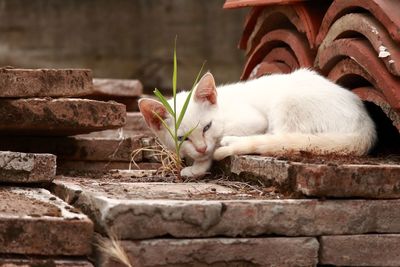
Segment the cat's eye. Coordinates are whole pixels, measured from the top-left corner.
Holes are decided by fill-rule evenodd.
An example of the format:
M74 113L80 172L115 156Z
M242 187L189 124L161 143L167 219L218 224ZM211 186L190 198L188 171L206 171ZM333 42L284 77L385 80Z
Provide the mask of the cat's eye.
M178 136L177 138L179 142L181 142L189 140L189 139L187 136L186 138L183 136Z
M212 122L208 123L203 129L203 133L209 130L211 126Z

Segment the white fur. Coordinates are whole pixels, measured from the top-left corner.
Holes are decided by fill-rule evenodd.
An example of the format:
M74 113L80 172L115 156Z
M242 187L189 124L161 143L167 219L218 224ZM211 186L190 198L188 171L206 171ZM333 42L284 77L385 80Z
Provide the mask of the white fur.
M335 153L357 155L365 155L373 145L376 139L375 125L368 115L362 101L353 93L331 82L313 71L305 69L301 69L289 74L275 74L248 81L218 87L217 103L213 105L207 101L199 102L192 99L179 131L180 136L194 127L197 127L190 136L190 141L185 141L181 151L182 155L194 159L194 165L183 169L182 176L197 176L205 174L211 165L212 159L220 160L228 156L236 154L276 154L289 151L307 151L318 154ZM163 129L156 133L165 145L173 149L173 143L167 132ZM177 106L180 111L188 92L182 92L177 95ZM198 153L194 148L207 145L207 150L205 154ZM212 120L212 127L203 135L202 128ZM172 120L166 120L171 126Z

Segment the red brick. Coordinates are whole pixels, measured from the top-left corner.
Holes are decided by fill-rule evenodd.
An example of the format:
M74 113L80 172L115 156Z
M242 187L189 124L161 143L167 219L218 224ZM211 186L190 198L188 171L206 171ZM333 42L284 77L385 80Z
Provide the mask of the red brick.
M398 208L400 200L327 200L323 201L315 199L256 199L251 195L243 196L242 192L218 194L213 193L203 194L195 183L175 184L159 183L158 188L153 190L154 184L125 183L96 180L89 182L84 179L80 182L69 178L55 181L57 195L76 200L73 204L83 209L91 215L99 231L109 230L119 234L120 239L144 239L169 235L178 238L209 237L221 236L236 237L247 237L265 235L302 236L311 236L374 233L400 233L400 212ZM171 188L179 186L183 190L180 194Z
M83 137L74 136L70 137L31 137L5 136L0 138L0 150L6 150L36 153L48 153L56 155L59 160L72 160L95 161L113 161L130 162L132 159L132 152L142 147L141 142L142 135L137 135L133 137L119 138ZM142 161L142 155L140 152L135 158L136 161Z
M158 239L138 241L120 241L121 246L125 251L133 266L157 266L161 267L174 266L299 266L316 266L318 259L318 241L314 238L305 237L295 238L280 238L267 237L265 238L253 238L249 239L243 238L183 239ZM123 267L125 266L110 258L106 253L99 253L99 259L98 266L105 267Z
M61 259L47 258L49 259L43 258L36 258L31 256L18 258L16 257L0 257L0 267L57 267L94 267L90 262L85 260L67 259Z
M92 92L93 88L92 81L92 74L91 70L77 69L14 69L0 68L0 97L18 98L37 97L54 97L81 96Z
M400 78L392 75L388 72L384 64L377 56L375 51L369 45L368 41L355 38L351 38L347 39L340 39L333 42L328 47L319 49L315 62L315 67L320 69L325 75L344 57L349 57L356 61L357 63L373 77L379 77L382 85L376 89L381 89L389 104L395 109L400 109L400 92L398 89L400 86Z
M1 118L0 125L1 134L47 135L71 135L121 127L126 123L126 117L125 106L114 102L105 102L83 99L45 99L34 98L30 99L7 99L0 100L0 114Z
M54 179L56 171L56 158L54 155L46 154L31 154L15 152L4 151L0 151L0 183L25 183L37 183L50 182Z
M394 234L380 235L371 234L367 235L337 236L322 236L320 239L321 246L320 251L320 264L324 264L338 266L399 266L400 258L400 235Z
M319 33L317 37L317 44L321 44L331 26L338 18L354 11L359 12L360 8L369 11L379 22L383 24L384 28L388 31L391 36L396 42L400 42L400 16L398 15L398 11L400 8L400 2L396 0L362 0L364 1L356 0L335 0L329 8L326 13L322 22Z
M112 100L124 104L126 107L127 111L138 111L138 102L137 104L138 97L142 95L143 89L142 83L138 80L120 79L93 79L94 90L92 94L85 97L96 100L107 101Z
M266 62L262 62L255 67L249 77L249 79L257 78L265 75L269 75L275 73L290 73L291 71L290 67L283 63L279 62L272 62L270 63Z
M368 14L361 14L357 13L355 14L348 14L336 20L329 30L322 43L319 49L324 49L332 44L333 41L351 32L356 32L359 34L364 36L375 50L378 56L385 64L388 70L394 75L400 76L400 46L393 41L385 28L374 18ZM386 49L388 54L382 54L380 57L381 49Z
M313 64L313 55L311 51L308 46L307 40L299 33L295 31L291 30L282 29L278 29L270 32L265 35L261 40L257 47L249 57L244 68L241 79L247 79L252 71L258 63L260 63L267 54L274 48L283 46L280 44L283 43L290 47L300 65L304 67L311 67Z
M300 67L296 57L291 50L285 47L278 47L273 49L265 56L264 61L269 62L284 62L290 69L292 71L299 68Z
M45 255L73 256L90 254L93 231L93 224L88 218L47 191L47 190L35 188L8 188L0 188L0 254Z

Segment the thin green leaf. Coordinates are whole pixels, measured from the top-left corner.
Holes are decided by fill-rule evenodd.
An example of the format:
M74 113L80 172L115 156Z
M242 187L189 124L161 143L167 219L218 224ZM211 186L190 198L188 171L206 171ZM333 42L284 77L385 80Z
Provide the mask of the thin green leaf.
M157 88L156 88L153 93L156 95L162 104L167 110L171 115L175 117L176 116L174 111L173 111L171 106L170 105L167 100Z
M190 130L186 133L184 134L183 139L184 140L198 127L199 123L198 121L197 125ZM184 141L183 141L181 142L180 142L178 146L178 150L180 151L182 145Z
M175 139L174 135L172 131L163 119L162 119L160 115L153 111L153 114L161 121L163 125L167 130L173 139Z
M173 96L175 100L177 85L177 59L176 52L177 36L175 38L174 50L173 65Z
M206 62L203 62L202 66L200 70L190 91L185 101L181 111L179 115L179 117L177 121L177 127L178 129L183 119L189 104L191 97L191 96L196 85L199 79Z

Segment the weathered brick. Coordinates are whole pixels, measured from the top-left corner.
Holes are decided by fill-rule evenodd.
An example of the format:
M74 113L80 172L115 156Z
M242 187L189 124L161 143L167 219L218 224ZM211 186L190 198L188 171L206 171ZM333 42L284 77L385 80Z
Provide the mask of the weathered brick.
M387 234L383 235L371 234L366 235L338 236L324 236L320 238L321 247L320 252L320 264L340 266L400 266L400 235L396 234Z
M28 183L51 182L54 178L56 170L56 158L54 155L46 154L31 154L15 152L4 151L0 151L0 182L5 183Z
M126 107L127 111L138 111L138 105L137 101L139 96L143 93L143 86L139 80L119 79L100 79L96 78L98 79L93 79L94 90L92 94L88 95L87 98L98 100L106 101L111 100L124 104Z
M289 171L290 167L290 163L286 161L277 159L272 157L248 156L232 156L230 164L230 171L234 174L239 175L244 178L261 180L264 184L277 184L283 186L287 186L290 182L290 175Z
M44 99L34 98L32 99L6 99L0 100L0 115L2 119L0 122L0 130L2 134L49 135L70 135L115 128L119 128L125 124L126 118L125 106L114 102L105 102L82 99Z
M22 258L10 257L0 257L0 267L57 267L94 267L90 262L85 260L65 259L53 259L55 258L43 259L35 258L31 256Z
M86 172L84 171L93 172L103 172L113 170L128 170L130 169L135 170L139 168L132 162L112 161L87 161L65 160L60 160L57 165L57 172L59 173L80 172ZM161 167L161 163L140 162L136 162L140 169L151 170L155 170Z
M132 183L109 183L107 187L65 179L55 181L58 192L70 199L76 199L75 204L91 215L98 228L111 230L119 235L123 239L139 239L157 237L168 235L181 238L185 237L240 236L244 237L271 234L290 236L311 236L349 234L376 233L400 233L400 212L398 208L400 200L337 200L295 199L274 200L256 199L252 196L243 197L243 194L233 193L219 195L198 193L199 184L182 184L188 187L189 196L168 194L171 189L167 186L159 192L153 191L150 183L143 194L136 188L140 185ZM113 187L130 192L114 194Z
M242 238L187 239L160 239L140 241L121 241L120 244L125 251L129 259L132 266L160 267L173 266L300 266L316 266L318 259L318 241L314 238L300 237L298 238L254 238L250 239ZM97 265L103 267L121 267L125 266L110 258L105 252L98 254L98 261Z
M90 70L80 69L24 69L0 68L0 97L17 98L40 97L56 97L79 96L85 95L92 92L93 88L92 81L92 73Z
M326 160L325 164L320 164L293 162L286 160L277 160L276 158L259 156L233 156L228 164L231 172L245 179L255 180L259 180L266 184L276 185L281 191L296 192L309 196L328 197L359 197L380 199L395 198L400 198L400 166L394 163L376 164L340 164Z
M355 197L378 198L400 198L400 165L345 165L323 164L325 165L293 163L294 169L293 173L295 177L297 189L302 193L309 196L330 197Z
M141 139L144 135L138 135L131 137L115 138L93 137L80 137L76 136L68 137L35 137L5 136L0 138L0 150L7 150L27 152L38 153L48 153L55 154L59 160L71 160L94 161L113 161L130 162L132 159L132 153L136 150L141 148ZM141 161L142 157L142 153L137 153L134 159L137 161Z
M13 254L54 255L85 255L90 253L93 230L93 224L89 219L74 208L68 205L58 198L43 189L25 188L27 189L6 187L0 189L0 253L7 254Z

